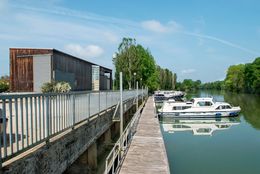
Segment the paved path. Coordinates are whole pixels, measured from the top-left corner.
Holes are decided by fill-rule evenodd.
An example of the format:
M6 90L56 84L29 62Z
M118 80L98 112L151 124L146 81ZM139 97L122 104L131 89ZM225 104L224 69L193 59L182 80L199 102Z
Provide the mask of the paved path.
M165 148L163 139L161 133L158 119L154 117L156 116L154 112L155 108L154 103L152 97L149 97L138 124L136 133L134 136L128 152L122 166L120 173L123 174L170 174L169 170L168 161Z

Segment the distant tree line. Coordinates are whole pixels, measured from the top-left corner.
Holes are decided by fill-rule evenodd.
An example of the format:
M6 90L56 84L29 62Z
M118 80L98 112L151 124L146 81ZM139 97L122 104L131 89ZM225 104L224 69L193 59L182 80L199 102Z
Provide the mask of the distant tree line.
M145 49L142 45L136 43L136 40L131 38L123 38L121 43L119 45L118 50L116 54L113 58L113 63L115 67L115 73L114 88L119 90L119 73L122 72L123 74L123 82L124 88L132 89L135 88L135 81L139 81L139 87L144 86L148 87L151 92L158 89L174 89L177 77L174 73L167 69L164 69L157 65L152 54L149 49Z
M159 66L157 66L157 70L159 74L159 89L170 90L175 89L175 87L177 79L177 75L171 71L166 68L167 69L164 69Z
M209 82L201 84L200 88L203 89L215 89L219 90L224 89L224 81L216 81L214 82Z
M219 81L208 83L203 84L200 88L207 89L222 89L227 90L233 92L242 92L260 94L260 57L258 57L251 63L235 65L230 66L227 71L226 77L224 81Z
M194 81L191 79L185 79L181 82L177 82L176 85L176 89L178 90L185 91L188 92L186 91L191 91L198 90L199 89L201 85L201 81L199 80Z

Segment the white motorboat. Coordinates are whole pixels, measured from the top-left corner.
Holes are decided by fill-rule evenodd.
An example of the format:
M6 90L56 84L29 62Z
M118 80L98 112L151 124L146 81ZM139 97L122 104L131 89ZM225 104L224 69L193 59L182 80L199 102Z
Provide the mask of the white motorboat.
M162 102L169 99L174 99L180 101L181 101L185 94L184 92L180 91L155 91L154 96L155 103L156 102Z
M208 117L220 117L237 116L241 110L240 107L232 107L229 103L223 102L215 102L214 103L213 98L193 98L192 100L185 102L177 102L172 100L166 101L164 103L161 109L158 110L158 114L161 116L185 117L193 117L198 118L203 117L201 118Z

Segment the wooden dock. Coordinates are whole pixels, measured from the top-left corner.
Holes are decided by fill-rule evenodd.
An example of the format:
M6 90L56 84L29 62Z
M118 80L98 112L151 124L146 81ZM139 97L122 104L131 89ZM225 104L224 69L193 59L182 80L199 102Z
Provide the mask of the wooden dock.
M137 127L137 131L133 138L132 142L128 151L125 159L122 165L120 172L122 174L146 174L150 173L163 174L170 174L167 156L165 148L164 143L160 129L158 118L155 117L155 108L154 103L152 97L149 97L142 114Z

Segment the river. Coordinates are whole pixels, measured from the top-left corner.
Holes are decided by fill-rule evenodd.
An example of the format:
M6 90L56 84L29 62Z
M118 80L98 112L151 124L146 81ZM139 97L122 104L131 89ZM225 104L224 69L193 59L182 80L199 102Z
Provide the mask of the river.
M260 96L255 95L227 93L219 91L198 91L197 93L189 94L188 97L202 97L211 96L218 101L225 101L235 106L241 106L241 114L237 117L230 118L214 119L164 119L160 121L163 136L166 148L171 173L176 174L260 174Z

